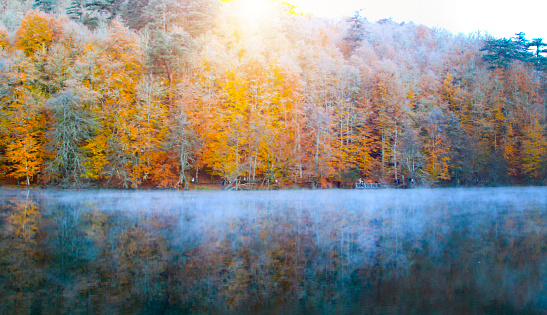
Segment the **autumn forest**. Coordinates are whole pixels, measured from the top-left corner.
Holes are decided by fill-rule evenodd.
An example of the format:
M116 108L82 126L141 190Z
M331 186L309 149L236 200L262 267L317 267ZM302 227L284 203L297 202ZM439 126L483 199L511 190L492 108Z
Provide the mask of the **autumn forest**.
M0 25L0 178L4 184L62 187L193 188L198 180L224 181L234 188L349 186L358 180L401 185L544 185L547 180L547 45L540 39L527 39L523 32L502 40L482 33L458 35L412 23L396 23L389 19L372 23L362 16L367 12L336 20L314 17L285 2L265 1L259 8L253 1L182 0L10 0L1 2Z

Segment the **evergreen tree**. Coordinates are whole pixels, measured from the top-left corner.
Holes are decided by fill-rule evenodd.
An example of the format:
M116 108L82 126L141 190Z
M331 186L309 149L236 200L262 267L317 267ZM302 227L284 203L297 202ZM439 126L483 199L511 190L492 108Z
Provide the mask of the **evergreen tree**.
M57 5L56 0L35 0L35 1L32 7L34 9L38 9L41 11L48 13L52 12L56 7Z
M513 37L512 44L513 42L512 58L521 61L526 62L530 61L531 57L532 57L528 50L530 46L528 40L525 39L525 33L521 32L517 33L516 32L516 37Z
M500 39L494 39L486 40L483 47L479 51L488 51L483 56L483 60L491 64L490 69L501 68L507 68L512 61L514 56L515 44L511 39L504 38Z
M92 0L84 4L87 10L94 12L102 16L104 15L108 21L110 21L117 17L121 12L122 5L123 1L121 0Z
M150 20L146 13L145 9L149 4L150 0L129 0L123 4L122 17L128 27L132 29L139 30L145 27L150 21Z
M69 5L66 9L65 11L68 16L72 19L76 21L81 22L82 19L84 15L85 6L84 5L84 0L72 0Z
M534 57L533 57L532 61L536 70L546 71L547 69L547 58L540 54L545 53L547 53L547 49L544 48L547 47L547 44L543 42L543 38L536 38L534 39L528 43L528 47L535 47Z
M343 39L344 39L350 48L350 54L359 46L360 46L362 42L365 38L366 32L364 24L366 19L360 16L360 10L357 10L352 17L348 18L347 21L349 24L349 28L346 34Z
M91 29L95 29L98 25L99 19L95 16L93 16L91 12L86 9L86 0L71 0L70 5L66 9L66 14L73 20L81 23L85 25Z

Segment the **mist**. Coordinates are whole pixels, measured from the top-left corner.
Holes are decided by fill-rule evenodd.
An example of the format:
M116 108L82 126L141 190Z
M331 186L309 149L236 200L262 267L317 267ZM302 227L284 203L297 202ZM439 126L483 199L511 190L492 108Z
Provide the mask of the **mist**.
M238 191L208 192L93 190L89 191L0 189L2 271L0 281L4 287L0 292L0 312L56 311L157 313L262 312L339 312L398 313L447 312L485 313L503 311L546 312L546 284L547 188L514 187L510 188L387 189L358 191L351 190Z

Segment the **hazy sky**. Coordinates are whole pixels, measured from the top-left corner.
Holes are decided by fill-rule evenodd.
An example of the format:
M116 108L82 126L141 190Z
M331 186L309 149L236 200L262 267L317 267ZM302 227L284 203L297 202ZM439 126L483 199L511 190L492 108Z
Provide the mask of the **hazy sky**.
M363 9L362 13L369 21L373 22L383 18L392 18L397 22L408 22L412 21L417 24L422 24L432 27L439 27L444 28L453 33L468 33L480 30L486 31L496 37L510 37L521 31L526 33L526 38L530 39L539 37L547 40L547 14L541 0L521 0L517 1L499 0L461 0L455 1L433 0L294 0L288 2L299 6L303 11L312 12L317 15L335 17L341 15L351 15L356 9Z

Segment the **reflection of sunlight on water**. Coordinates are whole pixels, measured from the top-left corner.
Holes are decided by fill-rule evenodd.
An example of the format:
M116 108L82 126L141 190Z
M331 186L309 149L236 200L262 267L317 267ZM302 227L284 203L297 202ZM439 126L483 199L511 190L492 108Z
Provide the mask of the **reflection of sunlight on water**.
M0 307L0 314L10 307L25 312L38 300L44 312L59 311L68 306L84 311L90 296L101 308L90 312L141 312L188 311L205 312L286 309L297 312L307 309L328 312L366 309L373 313L385 310L396 313L410 309L420 312L464 312L501 306L514 311L528 311L527 307L540 308L545 287L547 254L547 192L545 188L498 188L494 189L428 189L363 191L341 190L317 190L234 192L120 191L51 191L43 190L27 191L0 189L1 225L9 227L0 233L0 263L7 268L0 269L0 283L7 284L0 291L0 301L23 301L16 305L11 302ZM31 227L35 234L27 242L17 226ZM15 299L9 297L23 289L27 292ZM37 215L27 215L33 206ZM63 295L64 303L55 304Z

